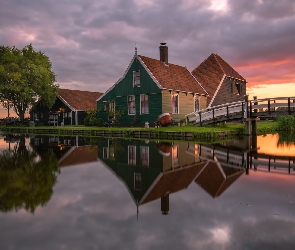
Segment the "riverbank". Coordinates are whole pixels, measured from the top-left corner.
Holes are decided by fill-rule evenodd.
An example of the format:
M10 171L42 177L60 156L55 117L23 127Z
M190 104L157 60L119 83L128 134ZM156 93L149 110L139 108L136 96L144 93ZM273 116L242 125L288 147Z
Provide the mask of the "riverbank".
M18 126L14 127L10 126L0 126L0 130L9 133L35 134L42 135L73 136L100 137L108 137L152 139L190 140L197 141L211 141L237 138L245 135L245 124L221 124L223 125L202 127L192 126L181 126L183 127L174 126L155 128L124 127L97 127L75 126L62 126L58 127L46 126L27 127ZM261 121L263 122L258 122L257 133L259 135L270 133L276 133L278 130L276 122Z

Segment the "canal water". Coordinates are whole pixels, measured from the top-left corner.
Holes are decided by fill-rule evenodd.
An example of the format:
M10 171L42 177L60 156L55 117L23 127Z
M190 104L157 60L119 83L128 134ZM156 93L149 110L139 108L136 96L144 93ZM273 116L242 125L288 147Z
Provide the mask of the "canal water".
M295 143L288 136L268 135L255 138L248 137L241 140L202 145L189 141L156 141L126 140L111 138L52 137L9 135L0 135L0 249L34 250L77 249L214 249L295 249Z

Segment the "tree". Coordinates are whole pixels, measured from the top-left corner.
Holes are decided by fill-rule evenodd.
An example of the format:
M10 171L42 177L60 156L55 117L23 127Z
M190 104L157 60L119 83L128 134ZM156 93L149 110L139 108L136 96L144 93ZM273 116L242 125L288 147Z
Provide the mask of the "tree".
M7 108L7 104L11 106L22 121L26 111L38 101L42 102L43 105L50 108L53 104L57 95L58 85L54 84L55 80L55 75L52 69L52 65L48 57L42 51L36 52L34 49L31 44L20 50L15 47L0 46L0 103L2 106Z
M53 187L57 181L57 177L60 172L58 165L57 157L55 155L52 150L39 154L32 150L27 150L25 143L25 136L21 134L19 142L12 151L8 150L2 150L0 153L0 201L0 211L7 212L14 210L24 209L32 214L38 206L45 206L50 199L53 193Z

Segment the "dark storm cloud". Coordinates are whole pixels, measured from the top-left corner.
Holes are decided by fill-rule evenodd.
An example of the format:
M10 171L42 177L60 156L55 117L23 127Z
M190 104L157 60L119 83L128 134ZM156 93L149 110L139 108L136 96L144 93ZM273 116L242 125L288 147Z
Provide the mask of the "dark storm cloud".
M240 1L228 0L224 8L219 8L223 1L214 1L219 4L212 7L210 1L174 0L155 1L139 0L105 0L99 1L91 0L86 2L65 0L11 0L0 3L0 45L22 47L32 42L35 49L44 51L49 57L53 64L53 69L57 76L58 85L65 88L105 91L121 77L126 69L134 53L135 43L138 48L138 53L155 58L159 57L158 47L160 42L164 41L168 43L169 49L169 62L186 66L191 70L197 66L212 53L219 54L243 75L250 82L257 83L270 80L277 83L282 82L295 82L294 68L295 64L293 57L295 53L295 6L294 1L259 0L255 1L244 0ZM272 73L271 78L268 72L260 65L268 65ZM284 65L280 67L274 66L279 61L285 61Z

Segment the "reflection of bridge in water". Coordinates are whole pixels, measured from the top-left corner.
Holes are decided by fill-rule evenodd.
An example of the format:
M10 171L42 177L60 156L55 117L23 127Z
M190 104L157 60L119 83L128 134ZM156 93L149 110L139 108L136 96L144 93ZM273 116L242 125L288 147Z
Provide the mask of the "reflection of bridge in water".
M197 145L188 147L188 152L194 153L197 151L201 159L215 162L223 166L228 167L242 169L246 170L247 175L249 173L249 169L259 170L271 172L281 173L285 173L292 174L291 170L295 171L295 156L278 156L259 153L255 150L244 150L239 151L220 146Z
M236 120L241 121L250 121L255 118L259 117L261 119L275 119L277 116L295 114L295 97L285 97L269 98L249 100L247 95L244 101L229 103L212 107L202 110L195 112L190 113L186 115L187 121L189 124L193 124L201 126L211 124Z

